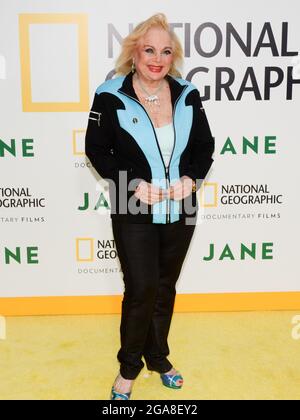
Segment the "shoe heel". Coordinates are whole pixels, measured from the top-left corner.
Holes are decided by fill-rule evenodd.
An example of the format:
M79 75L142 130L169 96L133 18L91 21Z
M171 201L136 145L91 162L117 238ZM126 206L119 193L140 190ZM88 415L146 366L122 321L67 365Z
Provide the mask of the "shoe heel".
M119 400L117 399L124 400L129 400L131 395L131 392L125 393L120 393L116 391L115 390L112 386L110 399L113 400Z

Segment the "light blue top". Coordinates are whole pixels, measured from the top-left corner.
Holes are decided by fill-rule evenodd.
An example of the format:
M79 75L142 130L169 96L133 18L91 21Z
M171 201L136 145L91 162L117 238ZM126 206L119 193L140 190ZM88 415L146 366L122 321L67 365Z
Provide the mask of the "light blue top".
M166 166L168 167L169 165L170 160L174 144L174 136L173 123L168 124L161 127L155 127L155 129L158 140L164 161Z

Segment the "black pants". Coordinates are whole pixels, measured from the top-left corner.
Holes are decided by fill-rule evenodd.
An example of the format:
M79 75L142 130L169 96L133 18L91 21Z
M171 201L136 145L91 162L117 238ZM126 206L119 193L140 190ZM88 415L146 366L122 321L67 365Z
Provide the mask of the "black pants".
M178 278L195 229L195 225L188 225L183 221L167 224L153 224L127 223L112 221L112 225L115 243L122 269L125 288L122 304L122 313L120 329L121 345L117 358L120 363L120 373L126 379L135 379L144 366L141 356L144 356L148 369L163 373L169 371L173 366L167 358L169 354L169 349L167 340L171 322L176 292L175 285Z

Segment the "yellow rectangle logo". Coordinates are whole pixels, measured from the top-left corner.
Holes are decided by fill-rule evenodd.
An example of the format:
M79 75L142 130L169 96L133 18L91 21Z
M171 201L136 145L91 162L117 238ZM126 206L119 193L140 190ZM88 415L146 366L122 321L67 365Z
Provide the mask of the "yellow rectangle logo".
M80 111L84 112L89 110L89 94L88 61L88 17L84 14L19 14L19 21L20 54L21 72L22 105L24 112L65 112ZM78 67L70 77L78 77L79 89L79 101L62 102L58 101L48 102L50 101L40 102L33 101L32 86L31 56L30 35L30 26L35 24L43 25L51 24L76 25L78 36L77 40L78 56Z
M218 185L219 184L215 183L204 182L202 189L201 187L200 195L200 199L201 207L208 208L217 207L218 203Z
M86 130L84 129L80 129L82 130L73 130L73 154L78 156L82 156L85 155L85 136Z
M76 260L79 262L91 262L94 260L93 239L94 238L77 238L76 241Z

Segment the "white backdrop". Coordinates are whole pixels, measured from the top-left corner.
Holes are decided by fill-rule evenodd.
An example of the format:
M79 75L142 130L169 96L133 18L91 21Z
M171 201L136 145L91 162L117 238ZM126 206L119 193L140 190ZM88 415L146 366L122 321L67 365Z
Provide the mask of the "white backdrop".
M95 89L111 74L120 49L120 42L136 24L157 12L164 12L180 38L185 50L183 77L191 80L199 89L216 144L213 167L199 196L201 215L177 287L178 294L199 294L241 292L300 292L298 256L299 212L299 130L300 84L291 82L291 76L300 79L300 49L299 2L290 0L285 10L279 1L253 1L249 3L237 1L143 1L139 0L107 2L101 1L38 1L5 0L0 7L0 297L73 296L120 295L123 291L122 275L113 240L109 212L102 204L109 199L106 183L98 178L84 154L84 132ZM266 77L271 67L271 84L282 74L282 82L271 89L269 99L265 97ZM243 42L248 43L250 54L245 53L235 39L227 34L232 26ZM256 249L255 256L241 257L241 245ZM230 89L217 94L219 85L228 81L230 76L233 80ZM243 148L243 137L256 145L258 149ZM215 250L214 259L206 260L212 243ZM259 192L239 191L249 187L259 187ZM246 89L237 97L243 83ZM288 86L293 98L287 99ZM101 198L99 210L94 208ZM231 38L231 48L225 43ZM234 203L227 203L229 195Z

